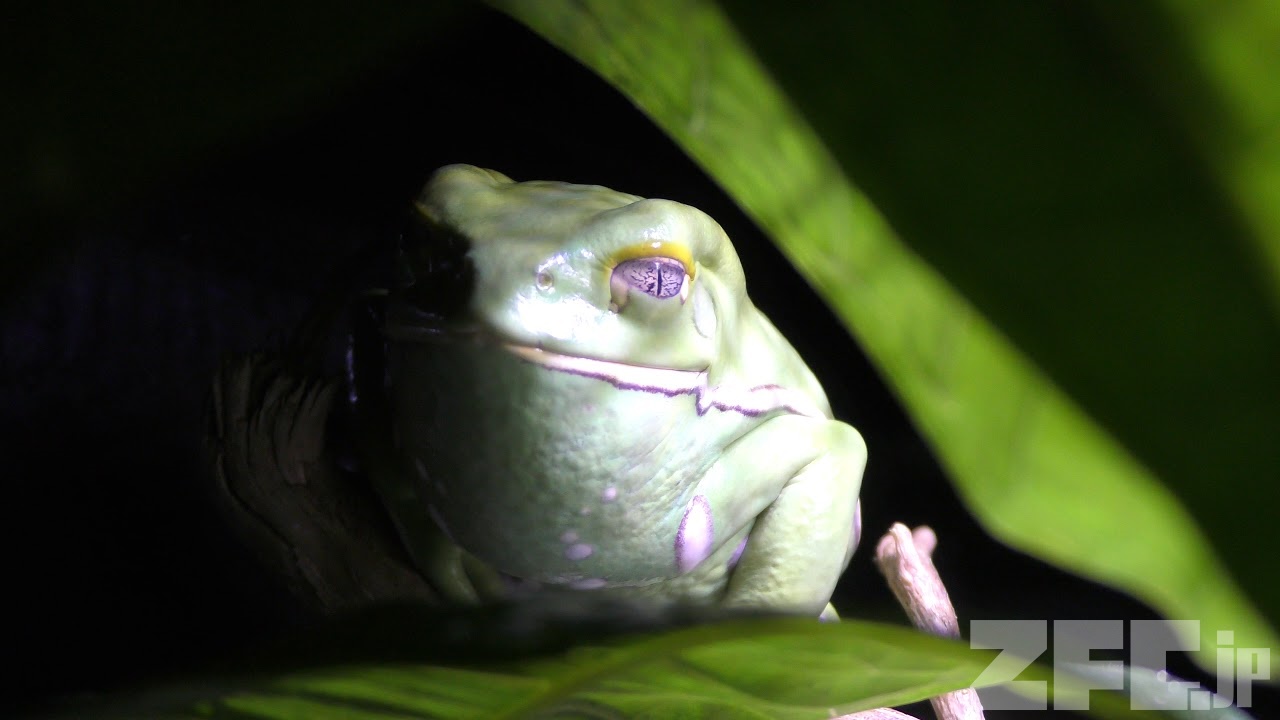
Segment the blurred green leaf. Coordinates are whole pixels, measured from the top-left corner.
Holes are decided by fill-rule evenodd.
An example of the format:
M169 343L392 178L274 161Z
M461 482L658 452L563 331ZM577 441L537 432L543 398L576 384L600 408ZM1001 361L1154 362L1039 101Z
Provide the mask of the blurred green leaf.
M1015 653L980 650L903 627L857 621L822 623L808 618L729 615L704 608L665 608L621 603L589 594L488 607L444 610L417 605L381 606L334 618L240 660L233 670L87 702L68 703L47 718L235 718L239 719L414 718L686 717L815 719L872 708L905 705L960 688L998 684L1015 676L1022 683L1005 688L1026 693L1027 707L1037 708L1047 701L1086 707L1089 715L1102 718L1133 717L1129 697L1141 698L1148 706L1175 708L1186 702L1186 687L1173 684L1149 670L1090 662L1048 667L1049 657L1018 658ZM1249 717L1233 707L1194 716L1240 720ZM1166 709L1159 717L1192 717ZM1124 686L1126 692L1090 691Z
M1158 4L1095 3L1098 14L1104 19L1114 41L1142 79L1149 84L1159 108L1178 123L1200 160L1205 163L1247 228L1241 239L1255 245L1256 258L1267 266L1259 272L1280 308L1280 85L1274 81L1280 62L1280 11L1268 0L1246 0L1230 3L1202 3L1191 0L1168 0Z
M806 619L786 618L727 622L684 629L603 646L578 648L548 659L470 669L419 663L366 663L191 684L117 699L108 706L73 708L68 716L147 718L210 717L261 718L438 718L611 717L669 717L671 712L728 718L828 718L831 714L913 702L971 684L996 655L899 627L856 622L820 623ZM1124 704L1105 699L1098 704L1104 717L1123 714ZM413 633L407 629L396 644L401 647L413 644ZM1049 678L1048 670L1033 670L1033 677Z
M1273 579L1239 549L1269 547L1272 506L1250 507L1248 491L1272 491L1278 463L1280 335L1258 271L1246 262L1247 238L1229 196L1194 162L1145 95L1104 80L1113 50L1090 15L1048 4L992 3L971 16L936 4L831 4L788 6L733 5L735 20L774 63L765 68L720 8L709 2L510 2L493 3L582 61L628 95L707 169L772 236L846 322L881 368L939 454L968 504L994 534L1018 548L1137 595L1171 617L1201 620L1203 658L1210 663L1217 630L1234 630L1237 646L1276 646L1274 631L1235 584L1243 580L1273 619L1280 608ZM876 189L875 204L854 185L865 181ZM1213 548L1215 544L1237 570L1234 580ZM1186 509L1202 516L1213 544Z

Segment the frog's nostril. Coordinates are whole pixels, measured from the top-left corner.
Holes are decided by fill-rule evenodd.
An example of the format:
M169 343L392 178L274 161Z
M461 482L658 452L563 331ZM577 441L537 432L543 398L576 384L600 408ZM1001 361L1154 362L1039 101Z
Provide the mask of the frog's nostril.
M415 209L401 238L398 262L401 274L400 283L395 292L398 297L428 315L441 319L453 318L465 312L474 291L476 270L469 255L470 243L464 236L434 222Z

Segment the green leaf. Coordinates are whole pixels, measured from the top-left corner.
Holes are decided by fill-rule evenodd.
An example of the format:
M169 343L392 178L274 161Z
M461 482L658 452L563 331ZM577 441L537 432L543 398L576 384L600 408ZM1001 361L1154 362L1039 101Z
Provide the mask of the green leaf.
M1026 684L1005 687L1030 693L1031 706L1068 697L1097 718L1132 717L1129 696L1140 697L1150 706L1176 707L1186 702L1186 687L1171 686L1152 671L1102 663L1066 664L1052 669L1002 651L982 650L899 626L853 621L826 624L809 618L731 615L702 608L656 608L587 595L479 608L444 610L418 605L383 606L333 618L239 660L233 670L87 703L68 704L57 717L124 718L400 718L698 717L807 719L917 702L959 688L988 686L1015 677ZM1236 708L1200 716L1248 719ZM1127 692L1091 692L1090 687L1123 687ZM1166 710L1162 716L1185 716Z
M1274 82L1276 69L1280 64L1280 11L1267 0L1247 0L1226 4L1208 4L1187 0L1168 0L1153 6L1098 3L1097 7L1129 61L1153 89L1162 110L1170 113L1188 137L1193 150L1221 185L1219 191L1230 198L1247 231L1240 238L1254 246L1255 259L1266 264L1262 279L1280 307L1280 87Z
M765 228L845 321L881 369L940 456L969 507L998 538L1050 561L1132 593L1171 617L1201 620L1201 658L1211 664L1218 630L1233 630L1236 645L1276 646L1274 632L1235 582L1245 579L1274 619L1280 606L1249 554L1228 554L1237 572L1232 578L1184 503L1206 504L1219 547L1266 546L1269 523L1224 524L1221 507L1241 504L1222 488L1274 483L1277 422L1275 355L1280 339L1254 272L1240 271L1238 247L1206 249L1204 239L1237 226L1205 179L1133 199L1134 214L1115 195L1159 175L1190 171L1182 155L1157 144L1116 105L1087 127L1106 141L1068 144L1046 154L1030 120L1054 120L1053 109L1068 111L1071 94L1042 84L1011 59L956 45L931 55L928 40L956 43L965 30L981 32L1005 13L1010 25L990 25L1037 70L1065 71L1089 60L1059 42L1051 4L1000 4L966 25L941 8L903 12L859 34L854 11L828 3L808 14L789 6L734 15L756 42L786 45L767 69L718 7L710 2L563 2L510 0L493 3L605 77L665 129ZM995 87L981 98L1009 116L990 119L979 106L962 105L987 135L958 136L926 114L962 101L939 85L911 114L914 87L892 87L894 64L924 52L935 75L952 63L962 64L961 91ZM1068 163L1072 172L1093 168L1072 158L1133 149L1113 176L1063 175L1044 159ZM1160 204L1171 199L1201 203L1188 247L1159 237L1191 224ZM1184 280L1193 292L1168 316L1125 315L1126 301L1157 309ZM1100 322L1115 341L1128 332L1159 342L1099 348L1087 330ZM866 174L895 213L892 227L854 183ZM873 128L887 120L902 126L902 144L883 149ZM900 102L881 115L850 98L877 99L863 83ZM920 246L980 303L981 310L903 240ZM1186 318L1225 329L1208 337L1179 333ZM1213 428L1187 418L1183 406L1212 409ZM999 96L1006 78L1040 94ZM1146 263L1158 270L1149 276L1110 275ZM1215 381L1189 386L1182 380L1197 368ZM1005 244L982 246L974 226ZM1275 512L1269 506L1235 510L1248 516ZM1246 449L1228 457L1233 432ZM980 68L964 64L963 50L979 56ZM1046 285L1023 284L1023 268ZM876 60L886 67L880 76L865 68ZM1088 82L1069 73L1049 80ZM808 99L805 114L788 97ZM999 154L983 154L1004 141L1009 147ZM1107 312L1085 313L1092 299ZM1019 103L1036 112L1019 116Z
M808 619L782 618L742 620L703 625L596 647L583 646L553 658L472 669L417 662L353 664L190 684L118 699L109 707L73 709L71 716L109 717L364 718L417 718L630 717L669 717L677 711L688 717L752 718L826 718L838 713L913 702L972 684L996 654L899 627L858 622L820 623ZM1123 705L1105 699L1099 704L1108 715L1121 714ZM406 629L397 644L412 645L413 630ZM1037 670L1034 677L1050 678L1048 671Z

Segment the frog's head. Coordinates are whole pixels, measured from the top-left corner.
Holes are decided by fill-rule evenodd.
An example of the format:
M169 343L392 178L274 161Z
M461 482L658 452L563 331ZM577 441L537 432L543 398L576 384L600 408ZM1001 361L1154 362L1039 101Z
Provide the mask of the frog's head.
M673 201L641 198L597 186L547 182L515 182L498 172L456 164L437 170L415 204L416 231L405 234L401 257L402 286L393 291L387 330L396 339L473 337L503 344L514 350L680 370L706 370L713 362L722 339L742 308L749 307L740 262L720 225L699 210Z

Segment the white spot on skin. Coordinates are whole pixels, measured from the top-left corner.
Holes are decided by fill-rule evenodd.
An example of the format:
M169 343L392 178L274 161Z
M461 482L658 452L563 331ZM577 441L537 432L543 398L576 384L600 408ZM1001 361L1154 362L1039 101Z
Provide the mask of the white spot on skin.
M615 486L609 486L604 489L601 494L601 501L607 503L612 502L617 499L618 491Z
M697 495L692 500L682 520L676 536L674 546L677 565L680 573L686 573L693 569L709 556L713 547L714 533L713 522L709 502L705 496Z
M579 537L575 531L570 530L564 532L560 537L561 542L568 544L575 543L578 541Z
M565 557L572 561L577 561L585 559L593 554L594 550L591 545L579 543L572 545L565 549Z
M591 514L591 508L586 506L585 506L580 509L580 514L584 516Z
M607 581L602 578L589 578L581 580L575 581L570 584L570 588L577 590L593 590L602 588L607 585Z

